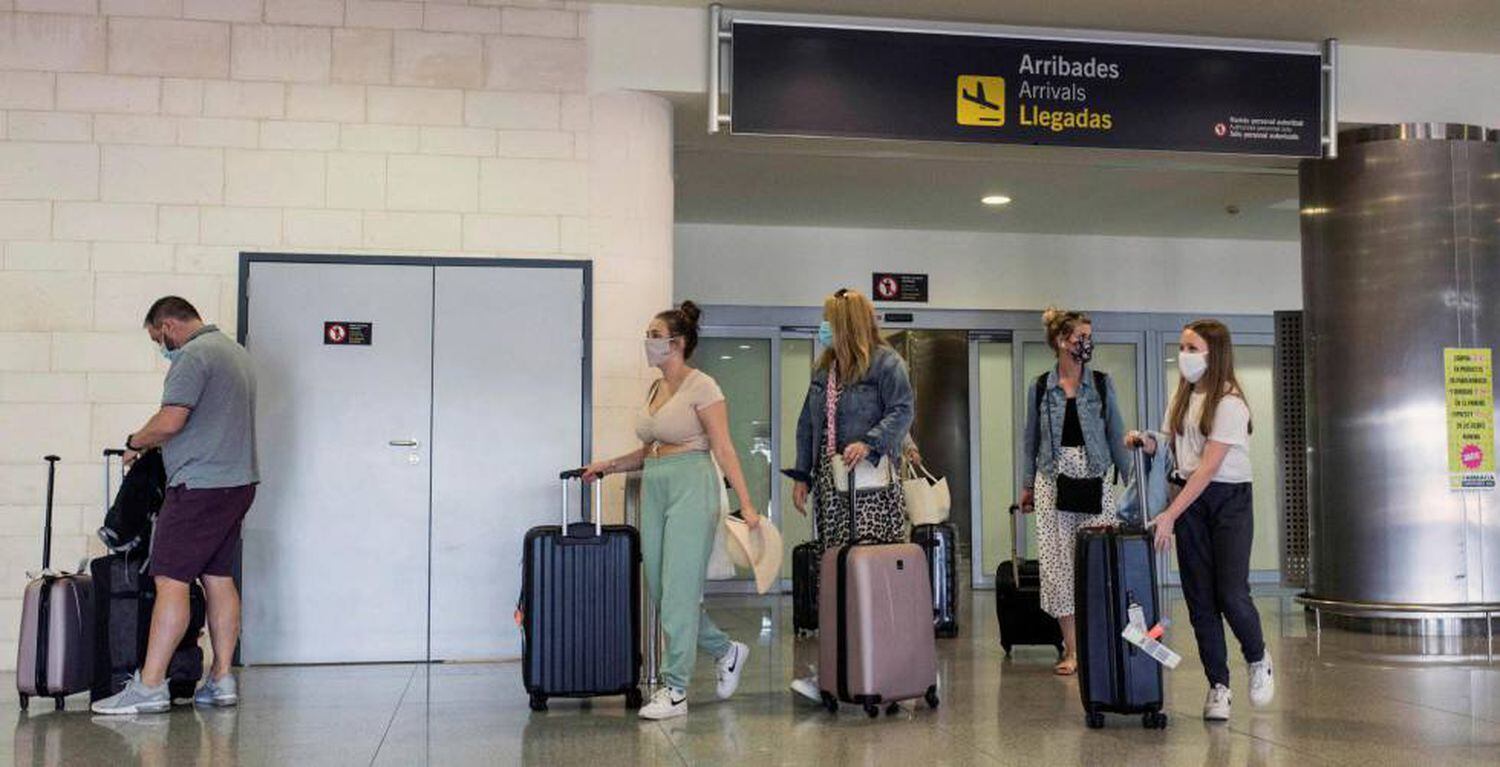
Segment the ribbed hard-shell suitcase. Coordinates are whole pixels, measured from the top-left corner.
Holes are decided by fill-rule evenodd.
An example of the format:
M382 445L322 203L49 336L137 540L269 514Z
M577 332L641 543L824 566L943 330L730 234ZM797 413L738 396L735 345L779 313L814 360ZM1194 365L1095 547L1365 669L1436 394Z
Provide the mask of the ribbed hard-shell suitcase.
M926 555L932 593L933 623L935 636L945 638L957 637L959 629L957 606L957 531L953 523L945 523L914 526L911 533L911 542L921 547Z
M996 611L1000 641L1006 656L1010 656L1015 646L1042 645L1054 647L1061 658L1065 649L1058 621L1043 610L1040 604L1040 569L1037 560L1023 560L1019 547L1019 506L1012 505L1009 511L1012 523L1012 558L998 566L995 578Z
M924 549L912 543L880 544L854 542L828 549L821 559L819 606L819 685L825 707L835 713L840 701L861 705L870 717L878 716L880 704L889 704L892 713L900 701L924 697L930 708L938 706L936 646L932 622L932 597ZM850 482L850 530L856 530L857 494Z
M89 696L94 702L118 693L135 671L144 664L155 597L155 581L146 573L155 521L164 496L166 480L158 450L142 455L123 477L118 493L111 494L112 459L125 455L121 449L104 450L106 521L99 534L114 553L94 559L90 564L94 593L94 675ZM204 653L199 643L206 621L206 602L202 586L195 581L190 585L189 624L168 665L167 679L173 701L191 699L204 673Z
M642 658L641 649L640 585L641 550L638 530L628 525L602 525L602 496L595 482L594 523L567 524L569 486L584 473L580 469L561 473L563 492L562 525L533 527L525 537L522 596L519 606L524 634L523 679L533 711L546 710L548 698L624 695L630 708L640 707L642 699L639 681Z
M816 539L797 545L792 552L792 577L794 634L805 635L815 634L818 630L818 583L821 554L821 545Z
M1143 727L1158 729L1167 727L1162 666L1146 652L1122 637L1132 607L1140 607L1147 628L1161 621L1159 587L1152 532L1140 529L1086 528L1077 533L1075 557L1075 609L1079 658L1079 688L1089 728L1104 727L1104 712L1142 716ZM1140 452L1135 453L1142 514L1147 514Z
M53 501L57 456L47 456L48 470L47 497L45 511L42 573L28 584L24 592L16 668L16 679L22 710L28 709L30 697L52 697L58 710L64 709L66 696L89 689L92 681L93 631L92 582L88 575L52 571L50 567Z

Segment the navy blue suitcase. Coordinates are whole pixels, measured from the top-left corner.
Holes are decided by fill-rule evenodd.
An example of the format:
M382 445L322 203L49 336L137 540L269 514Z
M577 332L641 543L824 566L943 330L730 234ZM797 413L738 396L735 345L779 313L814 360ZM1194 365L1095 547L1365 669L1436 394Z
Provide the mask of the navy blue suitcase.
M568 491L572 480L582 477L582 470L563 472L563 525L531 528L525 539L522 594L520 604L524 637L523 680L533 711L546 710L549 697L584 697L625 695L628 707L637 708L643 703L639 681L642 658L641 651L640 583L641 551L638 531L629 525L603 525L599 485L595 482L594 523L567 524Z
M1141 714L1144 728L1165 729L1163 666L1120 635L1129 622L1128 610L1134 605L1142 608L1147 628L1160 622L1159 587L1152 533L1142 529L1133 530L1088 528L1078 531L1075 553L1075 609L1079 658L1079 686L1088 728L1103 728L1105 712L1130 715ZM1137 483L1143 515L1146 511L1143 476ZM1135 454L1138 477L1141 470L1140 452Z
M913 526L910 541L922 547L927 556L929 575L932 587L935 636L943 638L952 638L958 636L957 593L958 588L957 567L957 528L951 523Z

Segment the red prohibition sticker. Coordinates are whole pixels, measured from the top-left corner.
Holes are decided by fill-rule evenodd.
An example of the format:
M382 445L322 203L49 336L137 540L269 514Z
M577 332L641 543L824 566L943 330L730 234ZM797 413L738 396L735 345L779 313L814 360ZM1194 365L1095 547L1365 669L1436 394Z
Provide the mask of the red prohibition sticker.
M886 276L881 279L878 284L878 294L881 299L891 299L896 297L899 293L899 285L894 277Z
M1482 448L1475 444L1470 444L1463 447L1461 453L1461 461L1465 468L1472 470L1477 470L1483 465L1484 459L1484 452Z
M1222 138L1226 136L1228 132L1227 126L1223 122L1215 124L1214 129L1215 136Z
M327 339L330 343L339 344L343 343L347 340L348 332L347 327L341 324L329 324L325 331Z

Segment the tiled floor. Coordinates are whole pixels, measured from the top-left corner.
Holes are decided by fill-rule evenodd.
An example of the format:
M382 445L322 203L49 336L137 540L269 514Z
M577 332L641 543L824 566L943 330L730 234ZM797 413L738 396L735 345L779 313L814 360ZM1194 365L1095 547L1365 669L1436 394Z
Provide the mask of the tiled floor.
M712 702L712 667L701 658L690 716L664 724L641 723L615 698L584 704L560 700L544 715L529 712L517 664L256 668L242 672L242 707L227 711L180 711L163 716L107 721L82 712L84 698L75 698L61 715L45 705L24 716L10 694L0 700L0 764L9 756L19 765L145 764L150 765L686 764L1021 765L1401 765L1500 764L1500 665L1487 665L1481 639L1471 640L1472 658L1421 660L1406 641L1328 630L1317 643L1308 617L1285 596L1260 598L1266 634L1279 666L1279 696L1273 708L1256 712L1243 699L1243 663L1234 664L1239 705L1228 725L1206 725L1198 716L1205 687L1189 632L1178 630L1168 640L1188 658L1169 678L1170 727L1163 732L1141 730L1138 718L1112 717L1106 731L1084 729L1075 681L1052 677L1048 649L1021 650L1008 662L997 647L992 595L982 591L965 607L963 636L940 642L942 707L934 712L918 705L896 717L870 721L852 707L836 718L791 697L784 688L795 667L812 660L816 641L789 638L790 610L787 600L719 600L713 605L725 626L755 647L739 695L730 703ZM1188 626L1181 601L1173 601L1176 626Z

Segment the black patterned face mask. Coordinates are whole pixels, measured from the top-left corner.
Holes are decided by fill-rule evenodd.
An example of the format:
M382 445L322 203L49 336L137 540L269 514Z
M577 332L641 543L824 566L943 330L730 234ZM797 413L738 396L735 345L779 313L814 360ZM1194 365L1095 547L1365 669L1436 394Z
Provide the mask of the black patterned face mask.
M1070 351L1071 356L1080 364L1087 364L1091 361L1094 350L1094 343L1091 336L1085 336L1074 343Z

